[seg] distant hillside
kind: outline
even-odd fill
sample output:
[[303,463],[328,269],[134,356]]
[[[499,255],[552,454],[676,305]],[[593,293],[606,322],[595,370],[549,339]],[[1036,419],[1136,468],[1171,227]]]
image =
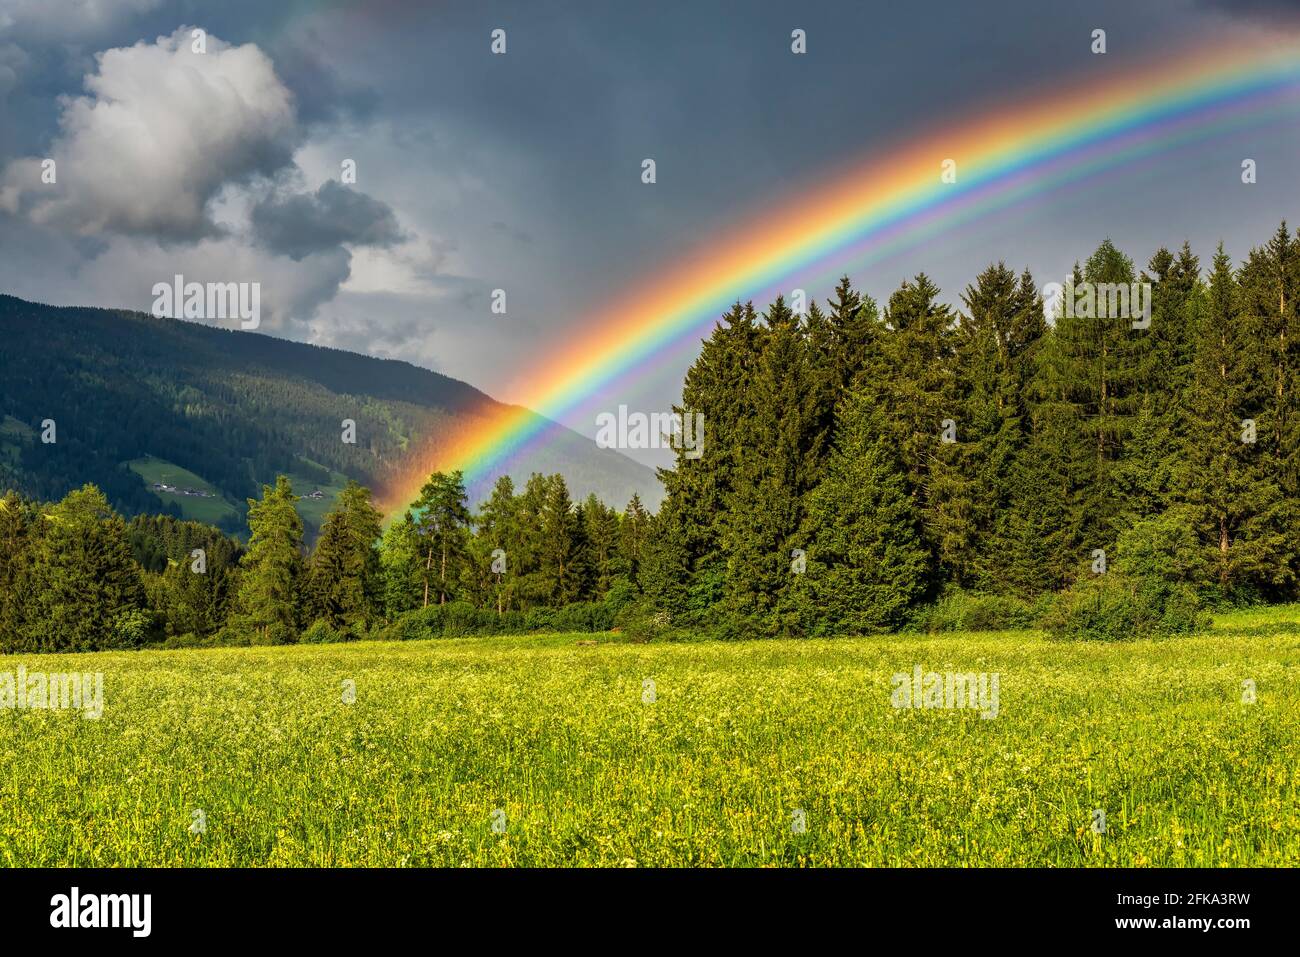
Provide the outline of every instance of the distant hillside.
[[[0,489],[11,487],[44,499],[55,499],[86,482],[96,482],[123,513],[162,512],[216,518],[231,531],[242,525],[246,501],[279,473],[292,474],[298,494],[322,493],[303,510],[309,521],[322,514],[340,483],[351,477],[377,488],[407,465],[416,448],[443,434],[474,425],[490,397],[462,382],[406,363],[127,311],[44,306],[0,294]],[[576,498],[592,492],[620,510],[634,491],[655,508],[663,493],[651,469],[556,424],[542,447],[509,468],[518,482],[532,471],[563,472]],[[357,444],[340,441],[342,419],[356,420]],[[43,420],[54,420],[57,440],[49,445],[40,440]]]

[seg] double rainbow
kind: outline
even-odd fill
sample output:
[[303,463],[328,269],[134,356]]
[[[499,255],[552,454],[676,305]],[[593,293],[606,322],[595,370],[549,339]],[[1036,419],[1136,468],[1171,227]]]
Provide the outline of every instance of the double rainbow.
[[[943,126],[884,155],[848,166],[750,219],[729,226],[675,266],[648,279],[576,327],[582,330],[535,365],[522,383],[524,407],[494,404],[465,420],[459,432],[429,439],[406,474],[395,475],[381,490],[381,502],[390,512],[408,505],[431,470],[463,469],[468,487],[478,490],[548,435],[555,423],[617,382],[622,384],[698,343],[732,302],[753,299],[763,304],[793,275],[819,281],[976,218],[1197,141],[1300,112],[1300,47],[1216,42],[1017,102],[957,124]],[[956,182],[943,182],[940,165],[949,158],[956,163]],[[1238,176],[1235,165],[1221,175]]]

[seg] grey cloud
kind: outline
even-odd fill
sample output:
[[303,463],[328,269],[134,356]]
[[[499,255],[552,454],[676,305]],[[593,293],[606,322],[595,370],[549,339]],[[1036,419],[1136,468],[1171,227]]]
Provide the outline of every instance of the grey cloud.
[[1287,22],[1300,24],[1300,0],[1200,0],[1201,6],[1232,17],[1274,22]]
[[0,177],[0,206],[23,210],[33,221],[86,235],[108,232],[190,242],[219,233],[208,204],[228,185],[271,175],[288,165],[301,136],[295,117],[293,96],[277,77],[271,62],[255,45],[232,46],[209,34],[206,54],[192,52],[190,28],[182,27],[155,42],[108,50],[96,56],[97,70],[84,78],[87,94],[63,99],[60,132],[46,154],[57,161],[58,181],[52,189],[33,186],[32,171],[40,165],[37,157],[15,159]]
[[259,202],[252,210],[251,221],[257,237],[267,248],[297,260],[342,244],[389,246],[402,241],[404,237],[393,210],[386,204],[354,189],[329,179],[314,194],[302,193],[284,197],[276,195]]

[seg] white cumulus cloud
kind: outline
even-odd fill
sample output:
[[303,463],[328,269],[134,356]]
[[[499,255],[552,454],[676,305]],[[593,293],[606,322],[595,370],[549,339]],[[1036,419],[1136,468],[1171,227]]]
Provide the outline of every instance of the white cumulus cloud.
[[289,164],[300,137],[292,94],[277,77],[271,60],[254,44],[234,46],[207,35],[205,52],[194,52],[191,27],[182,27],[167,37],[97,54],[97,71],[85,76],[86,95],[62,98],[59,133],[48,151],[57,164],[57,183],[40,183],[40,156],[14,160],[6,170],[0,204],[11,210],[24,209],[35,222],[70,229],[85,235],[113,232],[192,241],[217,232],[208,204],[227,186],[271,174]]

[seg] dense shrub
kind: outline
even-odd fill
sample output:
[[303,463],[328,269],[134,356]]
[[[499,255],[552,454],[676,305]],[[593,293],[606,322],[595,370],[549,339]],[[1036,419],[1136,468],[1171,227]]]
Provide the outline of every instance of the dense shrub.
[[549,632],[603,632],[614,628],[621,608],[627,604],[628,593],[612,590],[602,602],[578,602],[555,608],[536,609],[525,612],[509,611],[499,615],[494,608],[478,608],[465,602],[450,602],[444,605],[433,605],[405,613],[375,633],[374,638],[386,640],[418,640],[443,637],[478,636]]
[[621,608],[617,617],[616,626],[625,638],[632,641],[644,642],[668,637],[672,630],[670,615],[666,612],[656,608],[650,601],[640,601],[627,604]]
[[1198,540],[1190,516],[1185,509],[1174,508],[1154,517],[1137,522],[1118,536],[1115,551],[1116,566],[1131,578],[1144,581],[1160,581],[1165,583],[1193,585],[1210,579],[1204,551]]
[[954,590],[945,594],[935,603],[918,608],[912,615],[910,623],[912,629],[925,632],[969,632],[1029,629],[1035,627],[1045,608],[1042,602],[1032,604],[1016,597],[984,594],[959,590]]
[[199,635],[192,632],[188,632],[180,635],[172,635],[150,645],[151,648],[171,649],[203,648],[214,647],[216,637]]
[[1157,578],[1138,579],[1119,570],[1083,579],[1058,597],[1053,607],[1042,622],[1050,637],[1060,640],[1085,640],[1118,641],[1192,633],[1208,626],[1210,617],[1202,611],[1202,603],[1194,588],[1188,584],[1163,581]]
[[304,631],[300,639],[301,643],[316,644],[345,642],[355,640],[356,636],[348,629],[335,626],[325,619],[318,619]]

